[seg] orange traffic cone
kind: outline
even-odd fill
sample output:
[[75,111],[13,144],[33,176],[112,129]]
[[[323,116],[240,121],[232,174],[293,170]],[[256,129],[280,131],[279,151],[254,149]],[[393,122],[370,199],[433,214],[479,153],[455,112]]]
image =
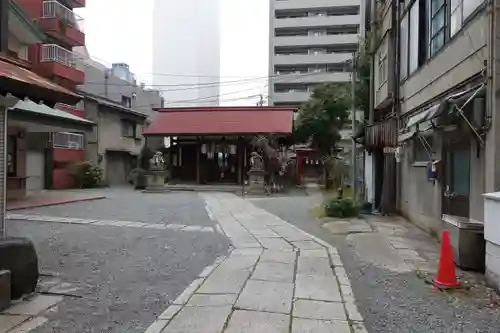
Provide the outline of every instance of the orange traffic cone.
[[453,255],[448,231],[444,230],[442,233],[441,245],[437,276],[434,278],[433,283],[434,286],[440,289],[449,289],[458,288],[459,284],[456,278],[455,271],[455,266],[453,260]]

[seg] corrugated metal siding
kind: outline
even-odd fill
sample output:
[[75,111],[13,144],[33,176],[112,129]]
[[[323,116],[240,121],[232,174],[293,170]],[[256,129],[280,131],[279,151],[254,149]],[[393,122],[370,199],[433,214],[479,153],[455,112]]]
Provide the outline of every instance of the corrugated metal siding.
[[397,123],[397,119],[393,118],[382,122],[376,123],[366,128],[365,146],[370,147],[382,148],[383,147],[396,147],[397,145],[398,128]]

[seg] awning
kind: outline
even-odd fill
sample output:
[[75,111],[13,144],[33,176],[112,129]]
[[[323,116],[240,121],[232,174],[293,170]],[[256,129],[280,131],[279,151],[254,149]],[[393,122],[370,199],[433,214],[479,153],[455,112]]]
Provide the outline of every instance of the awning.
[[251,106],[249,107],[207,107],[159,109],[160,112],[156,115],[149,126],[143,133],[143,135],[160,135],[164,136],[191,135],[223,135],[266,134],[291,134],[293,129],[293,114],[296,109],[295,107],[259,107]]
[[24,127],[28,127],[28,131],[33,132],[57,132],[63,130],[67,131],[86,132],[92,131],[95,124],[93,122],[64,111],[55,109],[43,104],[38,104],[30,100],[26,99],[17,102],[13,107],[9,108],[8,116],[9,124],[22,123]]
[[35,101],[43,101],[48,104],[62,103],[72,105],[76,104],[81,100],[80,96],[24,68],[9,62],[5,61],[0,58],[0,94],[5,95],[9,93],[21,99],[28,98]]
[[431,106],[421,112],[418,113],[408,118],[407,125],[406,123],[406,128],[410,128],[426,121],[429,121],[433,119],[439,114],[442,112],[445,107],[445,103],[439,103]]
[[448,109],[452,105],[460,106],[466,102],[472,97],[478,97],[482,96],[486,92],[486,88],[485,84],[480,84],[468,89],[449,95],[443,99],[441,101],[426,108],[422,111],[415,114],[409,117],[405,127],[408,129],[414,126],[424,122],[432,120],[442,115],[444,111]]
[[417,133],[417,131],[411,131],[409,132],[400,134],[398,137],[398,143],[402,143],[411,139],[415,137]]

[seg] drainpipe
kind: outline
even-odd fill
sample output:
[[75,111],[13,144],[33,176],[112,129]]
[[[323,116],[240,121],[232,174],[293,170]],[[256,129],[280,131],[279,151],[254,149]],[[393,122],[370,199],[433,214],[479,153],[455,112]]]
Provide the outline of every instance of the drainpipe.
[[496,109],[496,95],[495,91],[497,83],[497,65],[496,52],[498,41],[497,42],[496,0],[490,0],[487,7],[489,32],[488,47],[489,52],[486,65],[487,85],[487,93],[486,122],[487,129],[491,132],[486,136],[485,155],[485,186],[484,191],[491,192],[497,191],[500,187],[498,183],[500,182],[496,166],[497,152],[498,149],[497,144],[499,135],[498,130],[498,113]]
[[[399,17],[399,7],[405,4],[403,0],[393,0],[392,9],[393,37],[395,41],[394,46],[395,44],[395,70],[393,71],[394,75],[393,100],[394,114],[396,118],[397,128],[395,135],[397,140],[398,133],[401,126],[400,101],[400,53],[401,45],[399,36],[400,32]],[[395,163],[395,171],[394,175],[395,187],[395,209],[399,211],[401,206],[401,169],[399,163]]]
[[368,124],[371,125],[375,122],[374,121],[375,87],[374,79],[375,69],[374,36],[374,32],[375,34],[378,24],[378,20],[376,16],[376,0],[371,0],[370,3],[370,48],[370,60],[371,58],[370,65],[370,92],[369,109],[369,113]]
[[[2,98],[0,109],[2,107],[0,118],[0,177],[1,175],[0,184],[0,237],[5,237],[6,235],[5,225],[6,207],[7,193],[6,195],[7,179],[6,155],[7,137],[7,115],[6,96],[1,96]],[[6,55],[8,50],[8,42],[9,30],[8,26],[9,10],[9,1],[0,1],[0,52],[2,55]]]

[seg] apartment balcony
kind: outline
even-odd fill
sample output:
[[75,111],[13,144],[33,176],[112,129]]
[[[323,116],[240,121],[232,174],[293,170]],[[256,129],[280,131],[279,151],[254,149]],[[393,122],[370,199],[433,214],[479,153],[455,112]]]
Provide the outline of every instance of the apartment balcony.
[[305,102],[310,98],[311,92],[303,91],[290,91],[288,92],[275,92],[271,93],[270,102],[275,103],[290,103],[301,104]]
[[362,2],[359,0],[338,0],[334,1],[328,0],[310,0],[306,1],[302,0],[297,0],[279,1],[273,0],[275,10],[292,10],[315,9],[320,9],[336,7],[341,7],[360,6]]
[[320,46],[339,45],[344,44],[348,45],[350,44],[355,45],[359,42],[359,38],[358,34],[335,34],[333,35],[322,35],[300,36],[285,36],[273,37],[273,44],[275,47],[284,46],[296,47],[303,46]]
[[85,34],[83,28],[84,19],[77,15],[69,8],[57,1],[43,1],[43,13],[39,23],[40,28],[47,34],[71,46],[85,46]]
[[296,65],[329,64],[333,64],[346,62],[352,59],[353,56],[352,53],[325,53],[321,54],[285,54],[275,55],[273,58],[273,65]]
[[66,7],[74,9],[75,8],[84,8],[86,5],[86,0],[61,0],[61,1]]
[[275,19],[273,23],[274,28],[317,28],[330,27],[353,26],[359,26],[361,19],[360,15],[339,15],[337,16],[321,16],[301,17],[293,18]]
[[300,72],[298,73],[291,73],[276,75],[270,79],[270,84],[282,83],[287,84],[285,83],[296,84],[300,83],[307,84],[314,84],[336,82],[351,82],[351,74],[348,72]]
[[46,44],[41,46],[40,55],[40,60],[39,69],[47,78],[59,77],[72,82],[78,85],[83,84],[85,80],[85,76],[84,72],[76,68],[75,55],[70,51],[54,44]]

